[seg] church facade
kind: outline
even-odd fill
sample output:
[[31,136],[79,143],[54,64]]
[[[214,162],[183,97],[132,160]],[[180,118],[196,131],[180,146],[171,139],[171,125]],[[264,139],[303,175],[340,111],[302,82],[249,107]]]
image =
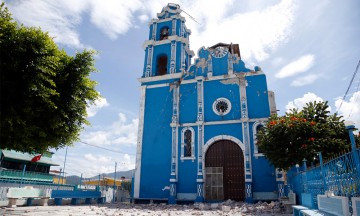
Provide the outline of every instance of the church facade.
[[185,26],[185,18],[180,15],[181,10],[178,4],[168,4],[149,24],[148,40],[144,42],[145,55],[143,75],[139,78],[141,95],[136,163],[133,185],[133,197],[135,201],[151,200],[166,201],[171,204],[180,201],[218,201],[230,199],[249,202],[276,199],[284,195],[284,186],[282,172],[270,165],[256,144],[256,134],[264,125],[270,115],[276,112],[274,93],[267,89],[266,77],[259,66],[252,69],[245,68],[245,64],[241,59],[239,45],[220,43],[207,48],[200,48],[192,65],[191,61],[195,54],[190,49],[189,37],[192,32]]

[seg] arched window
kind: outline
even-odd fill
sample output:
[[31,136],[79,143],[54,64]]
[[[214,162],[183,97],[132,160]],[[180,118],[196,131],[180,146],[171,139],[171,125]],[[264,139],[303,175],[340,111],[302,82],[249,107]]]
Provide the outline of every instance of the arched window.
[[191,143],[192,137],[192,132],[190,130],[186,130],[184,134],[184,157],[191,157],[192,149]]
[[[264,130],[264,126],[262,125],[258,125],[256,128],[256,134],[260,133],[259,132]],[[260,147],[257,145],[258,154],[259,153],[263,153]]]
[[168,64],[167,56],[165,55],[161,55],[163,56],[159,56],[157,60],[157,75],[163,75],[167,74],[167,62]]
[[190,159],[194,160],[195,158],[195,151],[194,146],[195,148],[194,141],[195,140],[194,138],[195,134],[193,128],[189,127],[187,127],[182,130],[182,131],[181,157],[182,160],[186,159]]
[[253,127],[253,132],[254,148],[254,153],[259,156],[260,156],[264,155],[261,153],[263,153],[261,149],[259,148],[258,144],[257,135],[260,131],[264,130],[264,125],[261,123],[255,123]]
[[165,27],[161,29],[160,34],[160,40],[163,40],[168,38],[169,34],[169,28],[167,27]]

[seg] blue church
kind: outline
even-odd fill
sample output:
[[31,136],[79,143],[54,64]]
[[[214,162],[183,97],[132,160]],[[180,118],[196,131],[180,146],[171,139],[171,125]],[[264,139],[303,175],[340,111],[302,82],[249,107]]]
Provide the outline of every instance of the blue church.
[[250,202],[261,200],[275,200],[284,195],[284,181],[282,172],[271,165],[257,146],[256,134],[264,125],[270,115],[276,113],[274,93],[267,89],[266,77],[260,67],[255,67],[254,70],[246,68],[241,58],[239,45],[222,43],[206,48],[200,48],[192,65],[192,59],[195,55],[190,48],[190,31],[185,24],[185,18],[181,16],[180,5],[168,4],[157,15],[157,19],[152,19],[149,24],[149,35],[143,46],[145,53],[143,75],[138,79],[141,84],[140,108],[136,164],[133,185],[133,197],[135,202],[160,201],[172,204],[183,201],[205,202],[222,201],[227,199]]

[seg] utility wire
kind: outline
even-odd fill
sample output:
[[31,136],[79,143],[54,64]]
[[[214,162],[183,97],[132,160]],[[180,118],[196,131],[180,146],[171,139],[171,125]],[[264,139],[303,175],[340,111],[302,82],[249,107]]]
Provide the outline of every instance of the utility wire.
[[198,24],[201,25],[197,20],[185,11],[181,9],[180,8],[181,11],[185,13],[185,14],[189,16],[189,18],[190,18]]
[[126,155],[124,154],[132,155],[134,156],[136,154],[129,153],[118,151],[111,149],[110,149],[103,147],[91,144],[81,141],[79,141],[80,143],[94,147],[109,151],[121,154],[122,154]]
[[356,75],[360,65],[360,59],[359,61],[356,68],[351,80],[344,96],[343,97],[339,107],[336,112],[337,113],[340,109],[343,103],[343,102],[345,99],[348,93],[354,79]]
[[[360,93],[360,92],[357,91],[359,91],[360,81],[360,76],[358,82],[358,83],[355,93],[356,94],[354,102],[356,104],[358,97]],[[353,110],[354,106],[352,106],[348,117],[349,119],[351,115]]]

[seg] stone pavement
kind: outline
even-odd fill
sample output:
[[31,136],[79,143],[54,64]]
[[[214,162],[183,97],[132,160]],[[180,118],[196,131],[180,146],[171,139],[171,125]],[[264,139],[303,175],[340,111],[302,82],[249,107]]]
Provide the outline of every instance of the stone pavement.
[[217,215],[229,216],[234,215],[283,215],[290,216],[292,212],[287,212],[285,213],[283,208],[279,208],[279,202],[266,203],[248,204],[229,200],[222,203],[205,204],[203,203],[198,204],[182,205],[150,204],[146,205],[138,204],[119,203],[113,204],[91,205],[63,206],[37,206],[9,208],[4,207],[0,209],[0,215],[13,215],[36,216],[81,216],[89,215],[124,216],[182,216],[193,215],[197,216],[200,215],[204,216]]

